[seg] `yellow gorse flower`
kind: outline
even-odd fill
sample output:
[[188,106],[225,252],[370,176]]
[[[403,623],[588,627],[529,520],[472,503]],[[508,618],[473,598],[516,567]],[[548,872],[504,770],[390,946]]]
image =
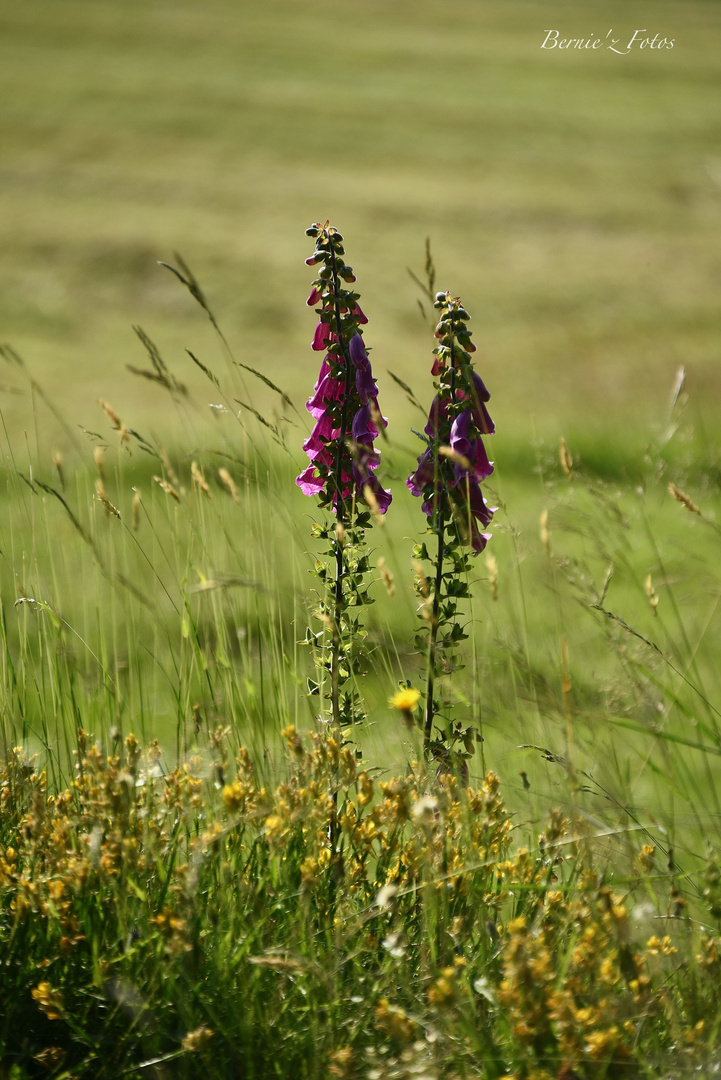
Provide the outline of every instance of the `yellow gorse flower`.
[[58,990],[54,989],[48,981],[41,981],[36,988],[31,991],[32,998],[37,1002],[39,1008],[44,1012],[48,1019],[53,1020],[61,1019],[64,1010],[62,994]]

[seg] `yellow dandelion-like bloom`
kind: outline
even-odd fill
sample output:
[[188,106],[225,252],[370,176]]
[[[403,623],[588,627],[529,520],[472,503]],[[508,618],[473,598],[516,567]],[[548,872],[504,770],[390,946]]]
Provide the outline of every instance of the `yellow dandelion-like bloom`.
[[411,687],[407,687],[398,691],[388,700],[391,707],[406,715],[411,714],[414,710],[421,696],[420,691]]

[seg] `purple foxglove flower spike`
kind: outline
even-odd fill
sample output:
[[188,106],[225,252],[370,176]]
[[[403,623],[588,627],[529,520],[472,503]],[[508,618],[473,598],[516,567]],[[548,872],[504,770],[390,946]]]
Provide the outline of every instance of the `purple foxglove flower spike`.
[[307,261],[309,265],[325,262],[325,269],[314,283],[307,304],[321,307],[321,316],[314,333],[312,350],[325,352],[314,391],[305,406],[316,422],[303,447],[312,463],[296,480],[304,494],[320,497],[320,506],[332,506],[342,522],[348,515],[351,500],[364,501],[363,487],[369,487],[374,505],[384,514],[392,495],[383,489],[372,472],[379,467],[380,456],[373,443],[387,422],[378,408],[378,390],[360,328],[369,321],[358,304],[358,294],[340,286],[355,281],[355,276],[342,260],[342,246],[338,241],[336,231],[325,226],[316,225],[308,232],[316,238],[316,253]]
[[458,299],[439,292],[434,306],[442,313],[435,334],[440,343],[434,351],[433,375],[438,378],[438,392],[432,403],[425,429],[429,442],[427,449],[420,455],[416,469],[405,482],[412,494],[423,498],[422,511],[435,523],[437,514],[451,515],[463,541],[470,544],[476,554],[485,547],[489,535],[478,530],[490,524],[494,511],[484,501],[479,483],[492,474],[493,466],[489,460],[482,437],[493,433],[495,428],[486,405],[490,395],[481,377],[472,369],[470,352],[475,351],[466,323],[468,315]]

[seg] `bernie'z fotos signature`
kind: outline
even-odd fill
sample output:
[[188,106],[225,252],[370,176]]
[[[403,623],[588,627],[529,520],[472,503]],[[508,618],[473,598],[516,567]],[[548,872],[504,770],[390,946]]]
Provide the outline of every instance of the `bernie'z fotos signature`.
[[673,49],[676,39],[663,37],[658,33],[650,38],[648,29],[636,30],[628,40],[612,37],[614,30],[609,30],[604,39],[595,37],[583,38],[561,38],[559,30],[552,30],[545,31],[546,37],[541,45],[541,49],[597,49],[605,47],[621,55],[626,55],[634,49]]

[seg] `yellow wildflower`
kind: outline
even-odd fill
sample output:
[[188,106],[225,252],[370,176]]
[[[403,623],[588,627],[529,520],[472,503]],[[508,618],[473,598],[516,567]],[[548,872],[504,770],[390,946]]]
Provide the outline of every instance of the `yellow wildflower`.
[[417,704],[420,698],[420,691],[411,687],[407,687],[395,693],[389,700],[390,706],[403,714],[405,718],[409,718],[414,711]]
[[63,1001],[62,994],[58,991],[54,989],[48,981],[41,981],[36,988],[31,991],[32,997],[37,1003],[40,1009],[44,1012],[48,1019],[53,1020],[60,1019],[63,1012]]
[[387,999],[383,998],[376,1007],[375,1013],[378,1024],[387,1035],[401,1042],[410,1042],[415,1032],[415,1022],[399,1007],[391,1004]]
[[659,955],[672,956],[678,951],[672,944],[670,936],[666,935],[660,940],[657,935],[652,935],[646,943],[648,951],[651,955]]
[[222,796],[225,807],[231,813],[237,813],[242,807],[245,794],[245,787],[238,780],[234,780],[232,784],[226,784],[222,790]]

